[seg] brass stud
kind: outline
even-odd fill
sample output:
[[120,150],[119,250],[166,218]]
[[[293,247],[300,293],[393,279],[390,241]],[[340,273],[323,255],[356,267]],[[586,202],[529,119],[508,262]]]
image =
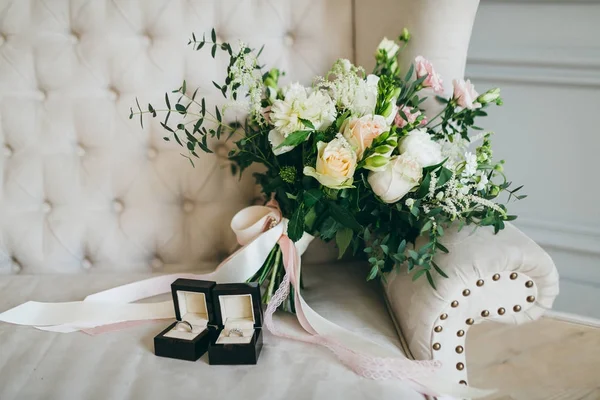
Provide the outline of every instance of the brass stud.
[[499,308],[498,310],[498,314],[500,315],[504,315],[505,313],[505,309],[503,308]]
[[481,313],[481,316],[484,317],[488,317],[490,314],[491,313],[487,310],[483,310]]
[[440,350],[441,346],[441,344],[439,343],[434,343],[433,345],[433,349],[437,351],[438,350]]
[[462,346],[457,346],[455,350],[456,350],[456,353],[461,354],[463,353],[464,349]]
[[492,278],[494,281],[498,281],[500,278],[500,274],[496,273],[497,274],[494,274]]
[[464,289],[462,293],[463,295],[464,296],[469,296],[471,292],[470,291],[469,289],[465,289],[465,291]]
[[442,320],[446,320],[448,318],[448,314],[444,313],[440,316],[441,321]]
[[466,324],[469,325],[473,325],[474,323],[474,322],[473,318],[469,318],[466,320]]
[[462,371],[464,368],[464,364],[461,362],[457,363],[456,366],[457,370]]
[[517,279],[518,275],[516,272],[514,272],[510,274],[510,279],[513,280]]
[[441,332],[443,328],[442,327],[438,325],[439,326],[435,326],[434,331],[437,333]]
[[535,296],[528,296],[526,299],[528,302],[533,303],[535,300]]
[[459,384],[466,385],[467,385],[467,382],[465,380],[461,380],[460,382],[459,380]]
[[480,287],[484,285],[484,280],[480,279],[478,280],[477,280],[476,284],[479,288]]
[[457,336],[459,337],[463,337],[465,333],[465,331],[464,330],[460,330],[457,332]]
[[525,285],[528,289],[529,288],[533,287],[533,281],[530,280],[526,282]]
[[518,312],[522,311],[521,310],[521,306],[520,305],[516,305],[513,307],[513,311]]
[[454,300],[453,302],[452,300],[451,307],[455,308],[458,307],[459,303],[458,301]]

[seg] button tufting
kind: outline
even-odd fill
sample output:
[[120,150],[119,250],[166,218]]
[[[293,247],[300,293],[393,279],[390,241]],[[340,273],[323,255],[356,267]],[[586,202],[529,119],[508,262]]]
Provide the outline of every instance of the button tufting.
[[73,31],[71,31],[71,32],[69,35],[69,41],[73,44],[77,44],[80,40],[80,36],[77,32]]
[[162,260],[159,257],[155,257],[151,260],[150,265],[153,269],[158,269],[162,268],[164,264]]
[[3,152],[6,157],[10,157],[13,153],[13,151],[11,147],[7,144],[5,146],[4,144]]
[[183,203],[183,210],[187,213],[191,213],[194,209],[194,203],[191,201],[188,200]]
[[88,270],[92,268],[92,263],[90,259],[86,257],[86,258],[83,259],[81,263],[81,267],[86,270]]
[[158,156],[158,152],[155,148],[151,147],[147,149],[147,157],[150,159],[154,159]]
[[112,205],[113,211],[117,212],[115,213],[120,213],[124,210],[124,206],[123,202],[117,199],[115,199],[114,201],[113,199]]
[[19,262],[14,258],[13,257],[11,268],[14,273],[18,273],[21,272],[22,268]]
[[112,101],[114,101],[118,100],[119,96],[119,92],[118,91],[114,86],[110,86],[107,90],[108,94],[108,98]]
[[41,205],[41,209],[43,213],[47,214],[51,212],[52,211],[52,207],[50,203],[47,201],[46,201]]
[[48,95],[47,91],[43,89],[39,89],[37,96],[40,101],[43,101],[47,99]]
[[1,46],[5,43],[6,39],[5,39],[4,35],[0,34],[0,46]]
[[283,38],[283,44],[288,47],[292,47],[294,44],[295,40],[294,36],[290,33],[287,33]]
[[147,34],[145,34],[141,36],[140,39],[141,44],[146,47],[150,45],[152,41],[151,37]]
[[79,157],[83,157],[86,153],[86,152],[85,148],[81,145],[77,145],[76,152],[76,153]]

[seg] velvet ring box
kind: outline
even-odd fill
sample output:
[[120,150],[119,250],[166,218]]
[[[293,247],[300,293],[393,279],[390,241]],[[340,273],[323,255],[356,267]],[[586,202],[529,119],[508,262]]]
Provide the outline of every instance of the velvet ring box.
[[263,345],[262,330],[263,309],[262,311],[260,288],[257,283],[236,283],[234,284],[216,284],[212,290],[212,295],[217,331],[211,340],[211,344],[208,351],[209,355],[209,365],[227,365],[256,364]]
[[[214,312],[212,289],[216,286],[215,282],[185,279],[178,279],[171,285],[176,317],[177,321],[172,324],[154,338],[155,355],[159,356],[192,361],[196,361],[206,352],[216,329],[209,327],[209,324],[213,324]],[[191,331],[184,324],[176,325],[181,321],[187,321],[192,327]]]

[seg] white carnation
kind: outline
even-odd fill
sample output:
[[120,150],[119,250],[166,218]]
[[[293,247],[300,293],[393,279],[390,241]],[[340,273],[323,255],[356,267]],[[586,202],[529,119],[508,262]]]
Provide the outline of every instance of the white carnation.
[[271,108],[269,118],[275,129],[269,133],[269,139],[274,149],[276,155],[282,154],[293,149],[290,145],[277,149],[274,148],[283,142],[284,139],[292,133],[296,131],[309,129],[302,122],[302,120],[310,121],[316,130],[323,130],[330,126],[336,118],[336,110],[334,102],[326,92],[319,90],[314,90],[308,89],[298,83],[292,83],[283,89],[284,99],[275,100]]

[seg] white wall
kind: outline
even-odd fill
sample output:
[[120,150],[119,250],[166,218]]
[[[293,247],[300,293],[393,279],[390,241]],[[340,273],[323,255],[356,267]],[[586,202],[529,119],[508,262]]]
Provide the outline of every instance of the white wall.
[[473,31],[466,73],[480,91],[497,85],[502,88],[505,105],[494,110],[482,125],[495,131],[496,156],[506,159],[506,172],[516,184],[524,184],[529,198],[511,205],[511,211],[520,215],[516,224],[546,249],[553,256],[561,275],[561,293],[555,304],[555,309],[600,318],[600,170],[598,166],[600,146],[600,37],[600,1],[551,0],[482,0]]

